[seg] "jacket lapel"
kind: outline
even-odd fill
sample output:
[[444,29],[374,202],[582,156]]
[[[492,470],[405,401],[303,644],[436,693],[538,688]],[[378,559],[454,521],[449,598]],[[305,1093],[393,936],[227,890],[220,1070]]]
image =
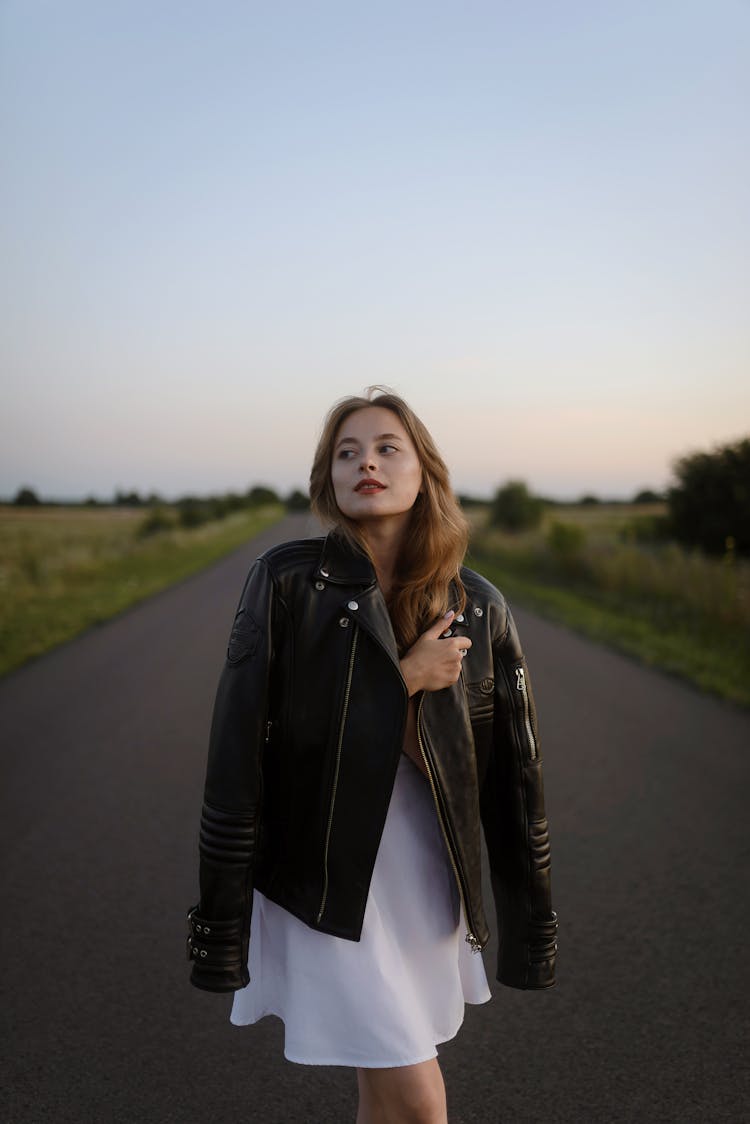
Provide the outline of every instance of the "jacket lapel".
[[331,584],[342,586],[341,610],[355,623],[361,626],[384,650],[400,673],[400,666],[397,646],[386,604],[382,592],[377,584],[375,572],[370,559],[361,551],[352,546],[343,536],[332,531],[326,536],[316,574],[317,578]]

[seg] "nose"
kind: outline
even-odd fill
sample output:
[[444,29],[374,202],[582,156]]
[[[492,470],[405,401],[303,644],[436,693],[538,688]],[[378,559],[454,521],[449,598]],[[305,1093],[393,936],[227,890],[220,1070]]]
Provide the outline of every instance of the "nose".
[[370,453],[366,453],[362,455],[360,463],[360,471],[374,471],[376,467],[374,459]]

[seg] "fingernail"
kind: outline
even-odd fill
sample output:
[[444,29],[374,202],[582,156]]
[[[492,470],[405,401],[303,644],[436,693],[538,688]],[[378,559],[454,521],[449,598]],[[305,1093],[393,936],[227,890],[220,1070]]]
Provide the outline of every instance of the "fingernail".
[[448,619],[454,615],[454,611],[452,610],[448,610],[445,615],[444,619]]

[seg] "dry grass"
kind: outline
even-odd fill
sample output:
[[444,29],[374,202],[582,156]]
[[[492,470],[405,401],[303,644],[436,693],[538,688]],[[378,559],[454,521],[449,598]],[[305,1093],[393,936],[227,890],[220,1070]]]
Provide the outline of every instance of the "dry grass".
[[281,506],[244,511],[189,529],[174,526],[144,538],[138,533],[147,513],[137,508],[74,508],[40,507],[27,510],[0,505],[0,673],[7,672],[96,623],[100,623],[138,601],[204,567],[282,516]]

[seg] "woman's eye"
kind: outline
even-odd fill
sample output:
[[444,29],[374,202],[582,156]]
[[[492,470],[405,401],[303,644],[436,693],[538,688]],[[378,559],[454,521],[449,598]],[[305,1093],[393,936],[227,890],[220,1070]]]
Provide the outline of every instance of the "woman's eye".
[[381,446],[379,452],[391,451],[397,451],[397,447],[393,445],[389,444],[384,444],[386,445]]
[[350,449],[344,449],[339,451],[338,455],[338,459],[348,459],[352,456],[354,456],[354,450]]

